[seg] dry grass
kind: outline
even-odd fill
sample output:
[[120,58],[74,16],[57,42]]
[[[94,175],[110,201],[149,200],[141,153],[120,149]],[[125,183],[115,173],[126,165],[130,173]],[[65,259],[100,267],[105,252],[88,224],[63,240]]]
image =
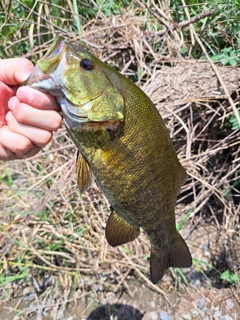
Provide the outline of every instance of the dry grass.
[[[239,250],[240,176],[240,130],[233,130],[227,125],[229,117],[232,113],[231,101],[219,82],[220,75],[236,108],[239,108],[239,87],[240,73],[239,69],[218,67],[217,74],[207,61],[186,61],[181,58],[181,48],[184,43],[181,29],[159,34],[165,28],[171,26],[171,15],[166,9],[166,2],[162,1],[162,8],[156,8],[152,0],[151,10],[143,9],[141,4],[134,6],[119,16],[105,17],[100,10],[95,19],[83,21],[81,37],[76,35],[67,14],[74,11],[68,0],[68,8],[59,9],[62,13],[61,23],[56,25],[49,3],[42,1],[38,11],[32,10],[26,20],[21,21],[22,27],[11,42],[5,43],[5,54],[11,56],[22,55],[13,51],[15,46],[27,39],[22,37],[21,30],[28,27],[30,43],[32,48],[25,56],[39,58],[50,43],[43,43],[43,32],[53,36],[58,33],[72,40],[83,40],[92,52],[105,61],[116,66],[127,76],[135,79],[137,74],[137,84],[150,96],[164,118],[169,129],[179,157],[190,178],[181,190],[176,210],[177,222],[182,221],[189,211],[189,216],[181,231],[189,244],[193,257],[203,261],[195,264],[208,275],[212,284],[220,286],[227,284],[220,281],[219,274],[202,263],[212,264],[221,274],[226,269],[239,276],[240,254]],[[76,149],[63,128],[56,133],[51,143],[38,155],[31,159],[9,163],[0,163],[1,192],[0,213],[1,225],[0,234],[2,271],[1,269],[2,297],[8,300],[9,294],[14,298],[16,287],[29,287],[38,303],[52,295],[57,296],[57,290],[62,287],[60,306],[73,299],[71,293],[73,288],[77,298],[86,297],[91,294],[98,301],[107,301],[119,292],[127,292],[131,298],[135,291],[129,288],[129,281],[135,278],[145,285],[168,298],[168,292],[175,286],[181,286],[182,281],[177,272],[168,272],[160,286],[154,286],[148,281],[149,269],[149,243],[144,233],[133,243],[116,248],[109,247],[104,237],[104,230],[109,212],[109,205],[99,189],[95,186],[84,195],[80,195],[76,184],[75,169]],[[195,279],[194,271],[188,271],[187,277],[190,283]],[[37,312],[28,309],[24,312],[26,317]],[[6,19],[6,23],[14,18],[9,15]],[[30,18],[33,14],[35,18],[34,23]],[[55,308],[49,303],[48,308]],[[35,45],[36,37],[39,45]]]

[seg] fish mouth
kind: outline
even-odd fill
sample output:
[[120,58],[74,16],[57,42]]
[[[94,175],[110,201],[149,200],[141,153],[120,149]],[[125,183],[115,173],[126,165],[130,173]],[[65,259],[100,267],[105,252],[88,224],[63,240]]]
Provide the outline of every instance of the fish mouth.
[[79,123],[94,123],[95,121],[90,120],[88,117],[88,113],[91,111],[93,103],[92,101],[88,101],[88,102],[80,106],[78,106],[74,104],[68,99],[64,96],[59,96],[57,97],[56,97],[59,104],[62,110],[63,116],[65,116],[70,120]]
[[66,45],[64,39],[58,36],[52,44],[50,48],[47,52],[42,59],[38,60],[38,61],[31,73],[29,77],[25,81],[20,84],[23,85],[27,85],[40,91],[48,93],[52,95],[57,96],[61,94],[61,87],[56,85],[54,79],[59,76],[59,71],[65,62],[64,56],[66,51]]
[[64,93],[61,95],[56,97],[57,101],[61,107],[63,118],[70,120],[72,122],[81,124],[85,123],[102,125],[115,123],[122,120],[122,112],[116,112],[116,115],[112,116],[113,115],[101,115],[101,112],[98,116],[95,110],[98,99],[102,96],[103,93],[97,96],[85,103],[79,105],[73,103]]
[[[84,128],[88,130],[100,130],[104,129],[106,130],[111,134],[115,135],[118,130],[119,126],[119,121],[117,120],[110,120],[94,121],[90,119],[89,119],[87,115],[83,115],[83,109],[85,113],[86,112],[90,110],[92,106],[92,101],[90,101],[86,103],[80,107],[75,105],[68,100],[65,96],[59,96],[61,97],[56,97],[58,102],[61,107],[62,112],[64,120],[65,120],[65,125],[67,125],[67,127],[71,127],[71,123],[73,123],[81,128]],[[70,124],[69,122],[70,119]]]

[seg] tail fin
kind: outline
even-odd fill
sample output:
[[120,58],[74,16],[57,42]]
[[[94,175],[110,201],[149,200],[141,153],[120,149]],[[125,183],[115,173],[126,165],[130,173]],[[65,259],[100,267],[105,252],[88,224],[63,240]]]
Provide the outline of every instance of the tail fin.
[[178,234],[175,244],[169,247],[160,248],[157,246],[152,247],[150,263],[151,276],[151,280],[154,284],[158,282],[163,276],[166,271],[169,267],[175,267],[179,268],[190,267],[192,264],[192,260],[191,255],[187,246],[185,242],[179,233]]

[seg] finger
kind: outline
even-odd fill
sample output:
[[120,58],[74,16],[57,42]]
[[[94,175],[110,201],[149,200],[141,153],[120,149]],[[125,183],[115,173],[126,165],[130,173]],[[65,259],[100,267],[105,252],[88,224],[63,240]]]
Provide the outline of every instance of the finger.
[[6,119],[9,129],[13,132],[22,135],[29,139],[32,143],[40,147],[42,147],[49,143],[52,137],[52,132],[47,130],[43,130],[43,129],[32,126],[26,124],[20,123],[16,120],[11,111],[6,115]]
[[49,110],[49,109],[61,111],[59,105],[54,97],[47,94],[31,88],[26,86],[25,86],[18,88],[16,95],[20,101],[30,105],[38,109],[45,109]]
[[0,143],[0,160],[3,161],[15,160],[16,158],[16,157],[15,153],[14,153],[8,149],[6,148]]
[[1,72],[0,73],[0,81],[12,86],[20,83],[27,79],[31,72],[33,68],[33,64],[27,59],[23,58],[11,58],[9,59],[4,59],[0,60],[0,68]]
[[14,97],[10,99],[9,104],[9,108],[12,112],[15,118],[19,123],[26,124],[46,130],[51,131],[55,131],[61,127],[62,121],[62,117],[58,111],[52,110],[39,110],[19,101],[17,97]]
[[33,145],[31,141],[27,138],[26,137],[19,134],[13,132],[9,130],[8,126],[5,126],[0,129],[0,159],[3,160],[11,160],[24,158],[32,156],[40,151],[41,148],[35,145]]

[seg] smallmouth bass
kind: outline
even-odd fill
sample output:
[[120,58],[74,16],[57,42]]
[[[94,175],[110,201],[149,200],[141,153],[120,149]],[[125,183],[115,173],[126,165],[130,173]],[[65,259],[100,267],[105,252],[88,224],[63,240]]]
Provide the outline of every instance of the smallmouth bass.
[[111,213],[105,230],[107,242],[112,246],[118,246],[138,238],[141,226],[148,236],[151,244],[151,256],[150,260],[151,282],[157,283],[169,267],[190,267],[192,263],[191,255],[187,246],[180,234],[176,230],[174,209],[179,189],[186,180],[187,174],[179,162],[165,125],[157,109],[148,97],[133,83],[113,68],[102,62],[89,52],[80,44],[67,43],[63,38],[57,37],[43,58],[38,61],[32,73],[25,83],[33,88],[54,95],[61,107],[65,126],[72,139],[79,151],[77,162],[77,181],[81,192],[88,190],[94,178],[111,204]]

